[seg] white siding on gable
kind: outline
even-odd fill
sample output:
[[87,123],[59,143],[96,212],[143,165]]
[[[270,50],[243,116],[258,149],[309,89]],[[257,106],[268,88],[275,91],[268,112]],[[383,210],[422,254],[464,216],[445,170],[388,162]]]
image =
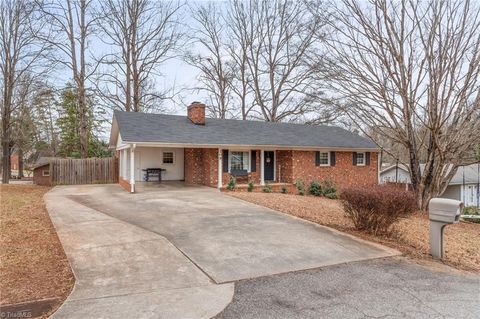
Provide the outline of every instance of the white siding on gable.
[[393,168],[392,168],[380,173],[380,183],[383,184],[389,182],[393,182],[393,183],[397,181],[399,183],[410,183],[410,178],[409,173],[402,169],[403,168],[398,168],[398,177],[396,177],[396,170],[394,166]]
[[116,148],[119,149],[117,148],[122,147],[126,145],[123,141],[121,137],[120,133],[118,133],[117,143]]

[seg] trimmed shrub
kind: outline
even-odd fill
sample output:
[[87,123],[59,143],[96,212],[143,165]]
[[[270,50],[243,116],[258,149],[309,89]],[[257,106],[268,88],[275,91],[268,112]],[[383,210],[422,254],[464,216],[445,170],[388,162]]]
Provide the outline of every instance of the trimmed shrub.
[[236,178],[233,176],[231,176],[229,181],[227,185],[227,189],[231,191],[235,189],[236,185]]
[[272,187],[268,184],[267,184],[263,187],[262,191],[265,193],[272,193]]
[[305,193],[305,189],[304,182],[302,180],[298,180],[295,182],[295,186],[299,195],[303,196]]
[[347,216],[352,220],[356,229],[376,235],[389,235],[394,229],[394,224],[401,218],[409,215],[416,211],[417,206],[414,194],[410,192],[390,187],[373,186],[367,187],[354,187],[343,189],[341,193],[340,198]]
[[330,180],[324,180],[321,186],[322,192],[323,195],[327,197],[328,194],[333,194],[336,198],[336,193],[337,191],[336,186],[334,182]]
[[474,206],[465,206],[462,214],[465,215],[480,215],[480,208],[478,208]]
[[250,181],[248,182],[248,186],[247,190],[248,192],[252,192],[254,188],[254,181]]
[[283,194],[287,194],[288,192],[288,188],[286,186],[282,186],[280,192]]
[[309,189],[309,193],[312,195],[317,196],[321,196],[322,194],[322,189],[320,183],[316,181],[312,181],[310,184]]
[[325,197],[329,199],[337,199],[337,197],[336,193],[327,193],[323,195],[325,196]]

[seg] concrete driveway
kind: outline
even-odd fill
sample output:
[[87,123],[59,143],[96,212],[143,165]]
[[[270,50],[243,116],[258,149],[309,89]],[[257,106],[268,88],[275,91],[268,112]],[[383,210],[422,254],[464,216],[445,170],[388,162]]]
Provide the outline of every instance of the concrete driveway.
[[67,187],[57,190],[70,200],[101,213],[162,236],[169,241],[202,271],[216,283],[222,283],[268,275],[300,270],[341,263],[395,255],[396,251],[360,240],[348,235],[273,211],[269,209],[239,200],[221,193],[214,189],[205,187],[187,187],[176,183],[163,185],[159,188],[146,188],[135,194],[129,194],[116,185],[86,186],[80,187]]
[[72,267],[76,280],[72,293],[52,318],[171,318],[210,318],[219,312],[232,300],[234,284],[216,284],[177,249],[166,238],[147,230],[106,215],[67,198],[72,194],[88,194],[95,193],[99,187],[81,187],[57,187],[45,195],[47,208]]

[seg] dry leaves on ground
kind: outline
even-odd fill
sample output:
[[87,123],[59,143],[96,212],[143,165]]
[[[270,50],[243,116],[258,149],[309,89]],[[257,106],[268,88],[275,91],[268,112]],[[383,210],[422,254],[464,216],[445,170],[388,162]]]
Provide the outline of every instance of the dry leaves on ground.
[[[285,213],[293,215],[310,221],[346,232],[368,240],[373,241],[398,249],[407,256],[424,259],[429,257],[429,223],[426,214],[419,213],[401,220],[396,226],[396,233],[388,237],[378,237],[355,230],[352,222],[346,217],[341,204],[339,200],[332,200],[321,197],[292,195],[294,194],[264,193],[230,192],[229,195]],[[460,223],[447,226],[445,232],[445,263],[460,269],[480,272],[480,224]]]
[[52,223],[47,212],[42,197],[50,188],[31,185],[0,185],[1,200],[0,253],[0,289],[2,293],[1,304],[5,305],[35,300],[51,298],[59,298],[59,304],[67,297],[73,286],[74,278],[69,264]]

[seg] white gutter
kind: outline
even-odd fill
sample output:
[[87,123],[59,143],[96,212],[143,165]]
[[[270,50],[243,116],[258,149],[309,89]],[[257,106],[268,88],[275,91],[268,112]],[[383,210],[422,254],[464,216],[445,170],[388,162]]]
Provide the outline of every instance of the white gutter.
[[274,145],[258,145],[236,144],[202,144],[180,143],[169,143],[149,142],[127,141],[123,140],[124,143],[134,143],[138,147],[146,146],[147,147],[160,147],[183,148],[221,148],[226,149],[234,147],[234,148],[257,149],[265,149],[288,150],[295,150],[316,151],[320,150],[331,151],[341,151],[346,152],[350,151],[363,152],[379,152],[381,148],[353,148],[331,147],[303,146],[296,146]]

